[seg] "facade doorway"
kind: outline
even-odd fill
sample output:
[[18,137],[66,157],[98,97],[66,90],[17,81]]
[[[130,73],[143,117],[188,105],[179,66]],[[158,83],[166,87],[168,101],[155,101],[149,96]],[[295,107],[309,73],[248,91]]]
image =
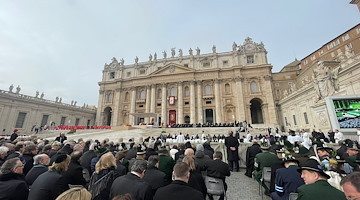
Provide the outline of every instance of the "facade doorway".
[[112,108],[108,107],[107,106],[104,110],[103,121],[103,125],[105,126],[109,126],[111,125],[112,113]]
[[184,118],[184,123],[189,124],[190,122],[190,118],[187,114]]
[[205,109],[205,123],[210,123],[210,124],[214,123],[213,109]]
[[264,122],[263,118],[262,103],[260,99],[253,99],[250,101],[251,105],[250,107],[251,115],[252,124],[263,124]]

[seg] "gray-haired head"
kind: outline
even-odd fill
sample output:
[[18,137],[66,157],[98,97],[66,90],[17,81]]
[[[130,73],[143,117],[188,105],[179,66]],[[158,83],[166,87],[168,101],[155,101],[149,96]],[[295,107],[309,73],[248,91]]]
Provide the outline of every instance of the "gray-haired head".
[[34,160],[33,164],[36,165],[42,164],[45,165],[49,165],[50,161],[50,159],[48,155],[46,154],[39,154],[34,156]]
[[7,153],[9,150],[9,148],[5,146],[0,146],[0,155],[7,154]]
[[18,165],[18,161],[20,161],[20,159],[18,158],[14,158],[10,159],[4,162],[2,166],[1,165],[0,174],[6,174],[13,173],[13,171]]
[[204,146],[201,144],[197,144],[196,149],[196,151],[204,151]]
[[139,173],[140,173],[144,172],[147,168],[147,161],[145,160],[136,160],[133,165],[132,164],[131,171],[133,171]]

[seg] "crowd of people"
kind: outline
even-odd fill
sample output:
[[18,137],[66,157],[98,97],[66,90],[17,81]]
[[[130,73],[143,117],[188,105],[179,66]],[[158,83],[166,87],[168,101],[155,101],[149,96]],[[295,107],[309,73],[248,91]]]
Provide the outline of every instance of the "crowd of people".
[[[264,188],[265,194],[275,200],[288,199],[291,192],[297,195],[297,200],[328,199],[326,200],[351,199],[356,199],[360,198],[360,170],[359,166],[360,162],[360,149],[359,142],[344,138],[343,134],[338,130],[328,132],[328,139],[321,130],[309,132],[302,130],[300,132],[290,131],[289,136],[277,136],[263,137],[255,139],[249,139],[253,144],[247,149],[246,156],[246,171],[245,175],[256,180]],[[270,173],[270,181],[267,185],[263,178],[264,173]],[[340,148],[334,149],[327,145],[337,146],[331,142],[337,142]],[[358,134],[360,137],[360,129],[358,129]]]
[[[241,142],[252,142],[246,153],[246,176],[257,181],[264,188],[265,194],[270,196],[274,199],[288,199],[290,193],[298,193],[298,200],[325,199],[355,199],[360,197],[359,143],[343,138],[337,129],[333,135],[333,139],[325,137],[320,130],[309,133],[303,130],[298,133],[291,131],[289,135],[270,134],[265,136],[259,135],[254,137],[247,135],[240,138],[239,131],[234,134],[231,130],[226,136],[210,136],[203,131],[199,136],[188,136],[181,133],[173,136],[161,134],[158,138],[149,137],[140,142],[135,143],[133,139],[127,143],[110,141],[106,139],[102,141],[92,140],[84,141],[80,138],[76,141],[69,139],[62,133],[52,141],[39,138],[19,138],[15,131],[9,139],[0,139],[0,199],[31,200],[62,200],[73,199],[88,200],[92,199],[99,200],[148,200],[178,199],[199,200],[208,198],[212,200],[214,196],[208,192],[207,177],[220,179],[224,186],[224,191],[218,199],[224,199],[227,188],[226,177],[240,171],[239,158],[239,148]],[[215,151],[211,146],[211,142],[223,140],[226,156],[220,151]],[[268,185],[262,178],[263,172],[266,167],[271,168],[271,181]],[[326,144],[333,140],[338,141],[340,145],[340,149],[333,149]],[[326,190],[326,194],[318,192]],[[169,138],[174,139],[169,143]]]

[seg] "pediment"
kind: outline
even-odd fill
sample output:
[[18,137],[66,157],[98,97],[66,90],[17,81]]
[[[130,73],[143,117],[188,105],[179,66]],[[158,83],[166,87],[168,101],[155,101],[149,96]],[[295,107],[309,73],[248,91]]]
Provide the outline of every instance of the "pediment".
[[151,76],[154,75],[169,75],[173,74],[186,73],[193,72],[196,70],[177,64],[173,63],[169,63],[159,69],[155,71],[150,74]]

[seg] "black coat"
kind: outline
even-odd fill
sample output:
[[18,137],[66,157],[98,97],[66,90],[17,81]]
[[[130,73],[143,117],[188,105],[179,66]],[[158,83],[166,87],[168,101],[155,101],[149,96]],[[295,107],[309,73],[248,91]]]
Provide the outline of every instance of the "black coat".
[[177,179],[170,184],[164,187],[158,189],[154,197],[154,200],[200,200],[204,200],[202,193],[195,189],[191,187],[186,183]]
[[25,163],[23,171],[23,173],[26,177],[27,174],[33,166],[34,159],[33,158],[34,155],[33,154],[25,153],[24,152],[23,157],[24,159],[26,163]]
[[90,173],[91,171],[91,166],[90,168],[91,162],[91,161],[94,157],[98,157],[97,156],[94,150],[90,150],[86,152],[82,155],[80,163],[84,169],[87,169]]
[[12,173],[8,173],[10,174],[4,174],[0,175],[0,199],[5,200],[25,200],[28,198],[29,190],[27,185],[24,179],[24,175],[20,174]]
[[109,199],[110,190],[114,180],[118,177],[117,171],[116,171],[114,167],[109,167],[111,168],[101,170],[97,175],[96,171],[91,177],[89,184],[89,191],[90,191],[92,195],[92,199],[97,200],[105,200]]
[[247,148],[246,155],[246,171],[245,175],[249,177],[252,177],[252,173],[254,170],[254,163],[255,157],[257,154],[262,152],[262,151],[259,144],[253,144],[253,145]]
[[65,179],[59,172],[55,171],[47,171],[39,176],[34,182],[30,191],[28,200],[55,200],[60,194],[69,189],[68,184]]
[[70,165],[69,163],[68,169],[63,175],[66,180],[68,184],[77,185],[81,185],[85,186],[86,184],[86,182],[83,176],[83,169],[79,162],[75,160],[71,160]]
[[227,164],[219,159],[215,159],[217,160],[210,160],[205,163],[205,167],[207,172],[207,176],[214,177],[214,178],[218,178],[222,179],[225,184],[225,178],[226,176],[230,176],[230,170],[228,164]]
[[62,137],[63,136],[58,136],[58,138],[57,136],[55,140],[60,142],[63,143],[66,139],[67,141],[67,137],[66,136]]
[[199,191],[203,194],[204,199],[205,198],[207,193],[207,189],[203,178],[202,174],[196,171],[191,171],[188,183],[189,186]]
[[152,194],[152,190],[149,184],[135,175],[131,173],[128,173],[127,175],[119,177],[113,182],[110,193],[110,199],[111,199],[116,196],[121,195],[128,193],[129,193],[137,200],[152,200],[153,195]]
[[[230,161],[239,161],[239,157],[238,150],[239,144],[238,140],[234,137],[233,136],[229,136],[225,138],[225,144],[227,151],[227,160]],[[235,149],[234,151],[230,150],[230,147],[235,147]]]
[[34,181],[38,178],[38,176],[46,172],[47,170],[48,172],[48,167],[43,165],[35,165],[27,174],[25,177],[26,183],[30,186],[32,185]]
[[166,181],[165,176],[167,175],[163,172],[159,170],[155,167],[148,167],[148,168],[145,173],[145,175],[143,179],[146,182],[151,186],[153,194],[155,194],[156,190],[161,187],[165,186]]

